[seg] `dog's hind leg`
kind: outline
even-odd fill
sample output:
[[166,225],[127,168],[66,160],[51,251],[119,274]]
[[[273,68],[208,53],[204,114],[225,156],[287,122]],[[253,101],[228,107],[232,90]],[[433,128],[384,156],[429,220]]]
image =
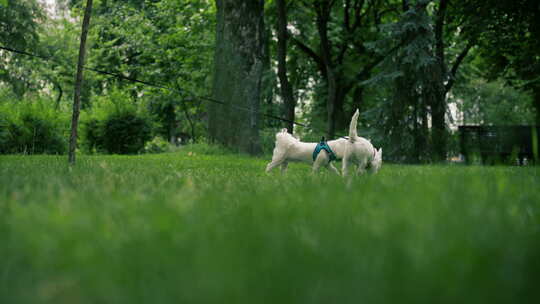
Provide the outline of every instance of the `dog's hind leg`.
[[342,160],[342,175],[343,177],[347,177],[349,174],[348,169],[349,171],[350,162],[350,158],[346,152]]

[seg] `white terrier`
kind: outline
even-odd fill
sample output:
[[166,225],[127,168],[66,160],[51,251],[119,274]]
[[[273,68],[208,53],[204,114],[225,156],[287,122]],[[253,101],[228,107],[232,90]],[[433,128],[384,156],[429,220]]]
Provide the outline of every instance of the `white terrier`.
[[[273,152],[272,161],[266,166],[266,172],[268,172],[277,166],[281,166],[281,171],[285,173],[289,161],[299,161],[313,164],[313,172],[315,172],[322,166],[330,169],[337,174],[340,175],[340,173],[331,162],[332,153],[324,149],[320,150],[320,153],[314,155],[314,152],[319,144],[302,142],[287,132],[287,129],[283,129],[276,134],[276,143]],[[335,158],[341,159],[343,155],[347,141],[344,137],[339,139],[326,142],[327,145],[333,153]]]
[[359,114],[357,109],[351,120],[349,133],[349,137],[345,145],[342,164],[342,173],[344,177],[348,176],[348,169],[353,164],[357,164],[357,174],[363,174],[367,169],[372,173],[376,173],[380,168],[382,164],[382,147],[378,150],[372,145],[370,141],[357,135],[357,122]]
[[330,161],[334,159],[343,159],[343,168],[344,174],[352,162],[358,164],[358,173],[363,173],[366,167],[375,172],[380,168],[382,157],[382,150],[377,151],[368,140],[357,136],[356,129],[359,112],[357,110],[351,122],[349,138],[341,138],[318,144],[302,142],[287,132],[287,129],[283,129],[276,134],[276,143],[273,152],[272,161],[266,166],[266,172],[270,171],[277,166],[281,166],[281,171],[285,173],[289,161],[300,161],[314,164],[312,169],[315,173],[322,165],[339,175],[341,174]]

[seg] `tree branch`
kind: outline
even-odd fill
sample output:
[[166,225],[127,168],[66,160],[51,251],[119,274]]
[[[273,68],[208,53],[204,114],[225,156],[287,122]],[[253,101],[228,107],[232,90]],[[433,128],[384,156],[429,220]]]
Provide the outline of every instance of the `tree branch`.
[[471,49],[475,44],[475,42],[471,40],[462,51],[458,56],[455,61],[450,72],[449,79],[448,83],[445,86],[445,93],[449,92],[453,86],[455,82],[456,75],[459,68],[459,67]]
[[347,31],[349,32],[351,31],[350,22],[350,0],[345,0],[344,9],[344,24]]
[[355,78],[359,81],[360,81],[372,72],[370,71],[383,61],[389,56],[408,43],[415,39],[419,35],[414,35],[416,36],[411,37],[408,39],[404,39],[397,44],[387,52],[381,55],[375,56],[373,60],[369,63],[357,74]]
[[355,16],[355,21],[353,25],[353,30],[354,30],[361,26],[361,22],[362,18],[361,11],[365,3],[365,0],[359,0],[361,1],[356,1],[354,6]]
[[315,51],[305,44],[293,36],[289,34],[289,37],[291,41],[292,42],[303,52],[309,57],[313,59],[323,76],[326,77],[326,68],[323,60]]
[[444,51],[444,46],[443,31],[445,22],[445,18],[448,1],[446,0],[440,0],[439,8],[437,14],[434,32],[435,36],[435,50],[439,66],[440,66],[442,72],[446,74],[446,69]]

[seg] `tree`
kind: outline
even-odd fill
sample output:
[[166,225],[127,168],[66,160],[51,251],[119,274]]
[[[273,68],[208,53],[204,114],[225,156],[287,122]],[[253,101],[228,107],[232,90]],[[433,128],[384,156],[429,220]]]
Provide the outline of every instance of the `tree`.
[[[90,34],[91,50],[88,60],[88,66],[105,71],[171,88],[172,90],[159,89],[111,77],[93,73],[87,75],[87,98],[82,98],[82,106],[90,106],[91,99],[97,95],[109,94],[113,88],[119,88],[128,92],[132,102],[146,102],[157,121],[157,134],[174,142],[181,133],[189,133],[193,140],[205,130],[206,105],[193,96],[209,96],[211,91],[211,80],[212,60],[215,35],[215,8],[211,0],[161,0],[159,1],[101,1],[95,4],[93,20],[93,30]],[[72,9],[77,15],[81,2],[72,0]]]
[[235,150],[255,154],[260,152],[259,131],[259,110],[263,62],[264,36],[264,0],[216,0],[217,12],[216,46],[215,51],[213,91],[213,99],[223,103],[210,105],[209,114],[209,134],[211,139]]
[[[11,1],[0,1],[0,43],[4,46],[19,50],[28,51],[36,47],[39,41],[40,24],[44,21],[46,17],[41,7],[36,0],[13,0]],[[22,97],[29,87],[32,81],[31,70],[25,68],[26,64],[32,60],[28,57],[15,55],[2,50],[0,53],[0,81],[9,84],[14,92],[18,97]]]
[[468,16],[473,16],[491,21],[483,29],[479,36],[480,54],[488,63],[484,66],[485,76],[492,80],[502,76],[511,84],[522,90],[527,90],[532,93],[534,106],[536,110],[536,124],[540,126],[540,58],[539,53],[540,45],[540,3],[536,0],[514,0],[494,1],[482,0],[476,1],[468,0],[463,2],[462,13]]
[[81,88],[83,80],[83,72],[85,60],[86,48],[86,42],[92,10],[92,0],[87,0],[83,21],[82,26],[82,30],[80,40],[80,45],[79,54],[75,84],[74,92],[73,114],[72,118],[70,142],[69,145],[69,163],[74,164],[76,159],[75,158],[75,151],[77,144],[78,123],[80,110],[80,100]]
[[386,48],[396,50],[386,61],[386,78],[392,79],[394,92],[391,103],[386,110],[389,114],[384,121],[384,127],[389,136],[398,155],[404,160],[416,162],[421,161],[445,161],[447,156],[449,133],[447,127],[448,94],[455,84],[457,73],[464,60],[476,44],[479,29],[483,25],[478,19],[459,13],[459,3],[451,8],[451,0],[419,0],[415,1],[403,0],[400,20],[390,26],[389,36],[382,40],[387,44]]
[[[317,67],[324,86],[324,90],[326,115],[326,129],[328,137],[334,137],[337,130],[345,130],[353,113],[363,102],[364,92],[361,83],[371,77],[375,68],[386,56],[365,47],[365,43],[375,40],[380,37],[379,28],[381,24],[394,16],[398,7],[396,1],[332,0],[318,0],[314,1],[302,1],[298,8],[303,15],[307,14],[308,18],[301,16],[294,24],[297,33],[291,33],[292,42],[307,56],[312,60]],[[350,92],[354,93],[354,99],[346,114],[345,103]],[[314,20],[315,27],[310,27]]]
[[286,0],[276,0],[277,8],[277,34],[278,38],[277,47],[278,75],[280,83],[281,95],[285,106],[284,113],[284,117],[287,121],[286,126],[289,132],[292,134],[294,129],[294,125],[296,101],[294,98],[292,87],[287,74],[287,24],[287,17]]
[[477,75],[458,87],[454,91],[455,98],[458,99],[456,103],[463,117],[459,117],[465,125],[493,125],[497,126],[504,125],[528,125],[533,124],[535,120],[532,96],[509,85],[502,79],[488,82],[480,76]]

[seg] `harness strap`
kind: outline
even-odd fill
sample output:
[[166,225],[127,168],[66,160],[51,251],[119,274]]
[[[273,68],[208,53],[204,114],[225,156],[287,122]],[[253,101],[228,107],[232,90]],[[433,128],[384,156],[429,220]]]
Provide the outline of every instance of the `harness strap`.
[[320,143],[317,144],[313,153],[313,161],[315,161],[317,157],[321,150],[325,150],[328,153],[330,161],[336,160],[337,158],[333,151],[332,150],[328,145],[323,137]]

